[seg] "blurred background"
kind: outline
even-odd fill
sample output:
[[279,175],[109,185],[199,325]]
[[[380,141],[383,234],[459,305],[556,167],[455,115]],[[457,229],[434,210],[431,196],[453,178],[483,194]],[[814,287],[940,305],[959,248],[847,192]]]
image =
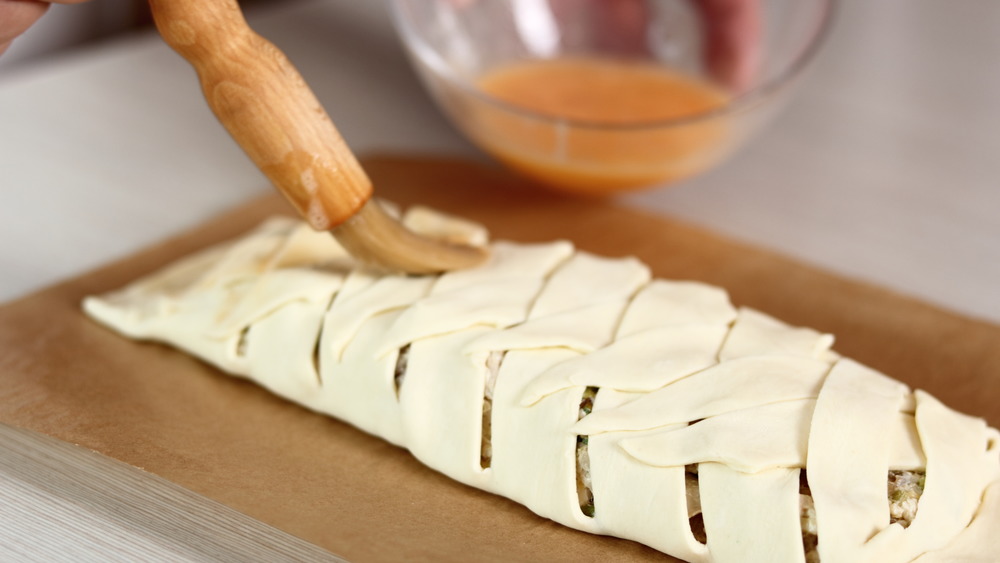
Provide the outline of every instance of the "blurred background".
[[[830,38],[806,73],[787,109],[762,136],[724,166],[672,188],[624,196],[620,202],[689,221],[845,275],[885,285],[977,317],[1000,321],[1000,76],[1000,0],[841,0]],[[152,36],[105,50],[65,48],[133,35],[150,22],[145,0],[94,0],[82,5],[56,6],[0,59],[0,124],[21,134],[0,145],[7,167],[0,171],[0,184],[56,187],[65,204],[44,214],[28,214],[47,201],[43,189],[21,190],[0,206],[0,224],[9,229],[56,228],[90,210],[94,224],[106,224],[113,210],[141,197],[148,210],[133,201],[128,218],[114,218],[124,234],[93,230],[47,246],[10,245],[1,257],[0,301],[163,238],[183,225],[157,211],[183,198],[189,212],[181,218],[190,225],[248,198],[246,187],[266,189],[257,172],[229,144],[197,95],[179,96],[191,86],[172,83],[191,70]],[[473,152],[424,95],[387,19],[384,0],[243,0],[244,7],[264,8],[260,31],[277,42],[300,67],[356,151]],[[55,166],[38,171],[34,154],[55,155],[89,174],[73,176]],[[146,130],[159,132],[139,144],[126,137]],[[108,156],[121,153],[132,159],[128,167],[117,166]],[[142,192],[126,188],[141,181],[153,185]],[[91,135],[85,148],[73,143],[83,134]],[[158,113],[147,111],[145,103],[160,104]],[[54,135],[61,127],[73,134]],[[107,102],[119,94],[123,103]]]

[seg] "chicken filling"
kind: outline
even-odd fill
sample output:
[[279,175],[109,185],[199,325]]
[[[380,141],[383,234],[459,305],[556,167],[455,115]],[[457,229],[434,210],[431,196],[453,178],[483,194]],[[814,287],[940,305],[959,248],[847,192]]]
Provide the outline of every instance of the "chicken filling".
[[235,352],[238,357],[245,357],[247,353],[248,341],[249,326],[242,328],[239,334],[238,339],[236,346]]
[[911,524],[917,513],[919,499],[923,493],[925,481],[925,473],[921,471],[894,471],[889,471],[888,488],[888,495],[890,503],[890,523],[898,523],[905,528]]
[[698,480],[698,467],[696,463],[685,466],[685,489],[689,522],[694,538],[701,543],[706,543],[707,539],[701,510],[699,485]]
[[398,352],[394,373],[394,385],[397,399],[406,373],[409,357],[410,345],[408,344],[400,348]]
[[[581,510],[587,517],[593,517],[595,513],[595,507],[590,474],[589,439],[588,435],[578,435],[576,439],[576,479],[578,498]],[[578,420],[583,418],[592,412],[594,401],[599,390],[599,387],[587,387],[582,394],[578,416]]]
[[806,472],[802,470],[799,476],[800,480],[799,487],[800,522],[802,533],[803,548],[804,550],[806,563],[819,563],[818,542],[818,530],[816,520],[815,504],[808,485]]
[[492,453],[492,411],[493,395],[500,367],[506,352],[494,351],[487,358],[486,363],[487,373],[484,388],[484,395],[482,411],[481,440],[481,449],[480,460],[481,468],[485,469],[491,467]]

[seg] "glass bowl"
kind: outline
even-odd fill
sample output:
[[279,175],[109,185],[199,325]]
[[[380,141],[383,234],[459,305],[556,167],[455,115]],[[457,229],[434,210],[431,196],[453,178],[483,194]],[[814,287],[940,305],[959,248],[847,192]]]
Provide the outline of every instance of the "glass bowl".
[[813,56],[829,26],[834,0],[392,0],[394,21],[420,77],[439,106],[468,138],[500,161],[547,186],[574,193],[601,194],[666,185],[705,171],[741,146],[775,114],[794,79]]

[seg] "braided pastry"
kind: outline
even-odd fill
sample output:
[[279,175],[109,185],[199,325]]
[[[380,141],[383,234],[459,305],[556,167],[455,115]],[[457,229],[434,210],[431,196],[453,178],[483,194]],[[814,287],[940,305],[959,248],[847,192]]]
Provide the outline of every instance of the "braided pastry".
[[[694,282],[653,280],[646,266],[633,259],[606,259],[576,250],[567,242],[540,244],[493,243],[491,261],[478,268],[434,277],[381,276],[357,268],[332,238],[289,219],[275,218],[240,239],[199,253],[114,293],[85,300],[86,313],[130,337],[164,341],[313,410],[334,416],[410,450],[421,462],[463,483],[511,498],[543,516],[579,530],[631,539],[688,561],[843,562],[994,560],[1000,550],[1000,434],[982,421],[950,410],[933,397],[832,352],[832,336],[785,324],[754,310],[733,308],[723,290]],[[416,231],[486,243],[481,227],[417,208],[404,219]]]

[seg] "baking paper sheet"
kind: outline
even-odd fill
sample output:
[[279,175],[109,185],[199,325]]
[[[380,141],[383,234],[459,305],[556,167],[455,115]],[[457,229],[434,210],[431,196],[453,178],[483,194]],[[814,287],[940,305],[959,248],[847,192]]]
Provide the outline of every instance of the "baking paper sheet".
[[[290,208],[277,194],[245,205],[196,229],[112,265],[0,307],[0,422],[39,431],[145,469],[354,561],[669,561],[674,560],[637,543],[576,532],[541,518],[513,502],[456,483],[419,464],[408,453],[332,419],[307,411],[163,345],[131,342],[84,318],[78,306],[83,296],[111,290],[199,248],[242,233],[272,213],[290,213]],[[962,317],[876,287],[840,278],[762,250],[739,244],[691,226],[625,209],[607,201],[570,199],[523,188],[523,182],[492,166],[451,160],[384,156],[363,160],[379,195],[406,206],[421,203],[477,220],[490,227],[493,237],[525,241],[569,239],[583,249],[610,256],[635,255],[650,265],[657,277],[700,280],[727,288],[736,304],[755,307],[793,324],[808,326],[837,335],[835,349],[909,384],[933,393],[948,405],[1000,426],[1000,327]]]

